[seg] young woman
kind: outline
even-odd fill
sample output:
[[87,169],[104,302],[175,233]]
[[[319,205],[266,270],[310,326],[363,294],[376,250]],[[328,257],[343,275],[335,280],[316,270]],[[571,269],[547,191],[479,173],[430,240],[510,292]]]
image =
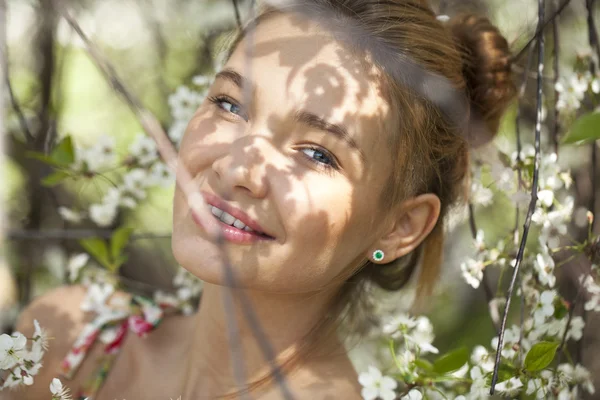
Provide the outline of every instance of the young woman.
[[[118,357],[91,386],[85,384],[104,352],[100,343],[94,344],[70,381],[64,381],[77,394],[81,389],[96,400],[121,399],[181,399],[237,398],[247,393],[256,399],[281,399],[288,392],[298,399],[360,399],[358,378],[345,352],[339,328],[343,323],[346,332],[357,332],[368,287],[374,284],[393,291],[402,287],[419,266],[418,289],[421,294],[428,294],[440,268],[445,215],[461,196],[467,175],[469,140],[486,141],[496,132],[501,114],[514,94],[507,43],[487,19],[465,15],[443,23],[423,0],[313,0],[267,6],[234,43],[228,61],[211,86],[208,96],[190,122],[180,148],[179,167],[187,169],[219,222],[236,285],[229,304],[225,258],[191,210],[181,190],[175,191],[172,248],[178,263],[205,282],[200,306],[194,317],[170,316],[144,338],[127,334]],[[7,394],[15,399],[47,399],[49,381],[60,372],[61,363],[88,319],[79,309],[85,290],[72,287],[59,289],[35,301],[22,315],[19,331],[30,334],[34,317],[55,336],[41,373],[27,392]],[[272,351],[272,360],[265,360],[265,354],[243,310],[250,304]],[[237,341],[230,341],[228,315],[235,321]],[[276,382],[273,364],[283,376],[284,388]],[[243,372],[235,361],[243,359]]]

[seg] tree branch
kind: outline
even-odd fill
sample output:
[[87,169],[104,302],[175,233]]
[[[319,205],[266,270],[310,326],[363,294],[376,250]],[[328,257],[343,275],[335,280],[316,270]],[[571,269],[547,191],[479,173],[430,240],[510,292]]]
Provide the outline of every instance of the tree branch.
[[536,39],[539,35],[539,34],[543,32],[548,24],[550,22],[561,13],[570,2],[572,0],[565,0],[553,13],[547,21],[542,24],[538,21],[538,25],[535,33],[534,34],[515,56],[511,57],[513,62],[517,62],[523,55],[530,46]]
[[496,356],[490,391],[493,396],[496,383],[497,383],[502,349],[504,344],[504,337],[507,319],[512,297],[520,266],[523,259],[526,244],[531,223],[531,219],[536,207],[540,161],[540,147],[541,125],[543,82],[542,75],[544,64],[544,46],[543,25],[545,10],[545,0],[538,0],[538,63],[537,96],[537,110],[535,132],[535,161],[530,203],[524,225],[523,233],[517,255],[513,273],[507,294],[507,299],[503,315]]
[[[491,287],[489,279],[488,268],[484,268],[483,273],[482,284],[488,305],[489,310],[491,319],[495,332],[499,331],[500,322],[498,310],[496,303],[494,300],[494,293]],[[469,203],[468,207],[469,213],[469,224],[473,240],[475,240],[477,236],[477,228],[474,213],[474,209],[473,204]]]
[[[114,234],[114,230],[102,229],[50,229],[46,230],[9,230],[6,235],[8,240],[77,240],[95,237],[108,239]],[[132,240],[148,239],[166,239],[171,237],[171,234],[157,233],[145,233],[133,234],[131,237]]]

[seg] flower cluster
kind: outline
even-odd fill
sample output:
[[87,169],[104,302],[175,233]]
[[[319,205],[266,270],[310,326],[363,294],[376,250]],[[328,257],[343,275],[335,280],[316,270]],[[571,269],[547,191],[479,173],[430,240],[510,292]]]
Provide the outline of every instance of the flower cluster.
[[48,340],[46,332],[40,326],[37,320],[34,320],[34,333],[30,341],[31,345],[28,347],[28,339],[21,333],[15,331],[12,335],[4,334],[0,335],[0,390],[7,388],[12,388],[21,385],[29,385],[33,384],[33,378],[39,371],[42,366],[41,360],[48,347]]
[[187,86],[180,86],[174,93],[169,96],[168,102],[173,120],[168,132],[169,137],[178,147],[184,134],[188,124],[194,113],[207,96],[207,86],[211,83],[212,79],[206,76],[199,75],[192,79],[193,89]]
[[63,219],[73,223],[78,223],[88,216],[96,224],[103,227],[111,225],[117,215],[120,208],[133,209],[146,198],[148,189],[155,187],[170,187],[175,183],[174,175],[164,162],[160,160],[155,142],[151,138],[139,133],[129,147],[127,155],[124,159],[117,157],[114,138],[107,136],[103,136],[91,147],[74,146],[75,161],[69,167],[70,172],[76,176],[92,177],[113,171],[121,167],[126,167],[126,172],[122,175],[120,184],[110,187],[99,203],[91,204],[87,211],[76,210],[65,207],[59,207],[58,211]]
[[592,75],[588,70],[584,73],[574,73],[569,76],[563,77],[556,83],[555,88],[556,92],[559,94],[556,106],[561,112],[568,113],[574,112],[580,108],[586,94],[590,92],[594,94],[600,94],[600,75]]

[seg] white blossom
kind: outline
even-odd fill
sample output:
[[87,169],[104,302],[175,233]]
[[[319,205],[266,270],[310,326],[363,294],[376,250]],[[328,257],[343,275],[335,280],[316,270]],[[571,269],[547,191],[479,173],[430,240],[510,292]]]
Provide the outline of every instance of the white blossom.
[[358,379],[360,384],[363,386],[361,393],[364,400],[374,400],[378,398],[385,400],[393,400],[396,398],[395,391],[397,383],[394,379],[388,376],[383,376],[380,370],[373,366],[369,366],[368,371],[360,374]]
[[82,221],[83,217],[81,213],[66,207],[61,206],[59,207],[58,208],[58,212],[62,219],[66,221],[74,223],[78,223]]
[[93,146],[85,148],[77,148],[76,153],[75,168],[82,169],[84,164],[86,165],[88,170],[96,172],[112,167],[116,164],[116,156],[115,149],[116,143],[114,137],[107,135],[101,135],[97,140]]
[[107,204],[91,204],[89,211],[90,217],[93,222],[102,227],[109,226],[114,220],[117,214],[117,205],[109,203]]
[[151,167],[148,181],[150,185],[155,185],[164,187],[168,187],[172,186],[175,182],[175,175],[165,164],[161,162],[157,162]]
[[536,324],[539,325],[543,324],[545,322],[546,318],[553,315],[555,310],[553,303],[556,296],[556,291],[552,290],[548,290],[541,293],[538,304],[536,306],[533,317]]
[[10,369],[19,363],[24,355],[26,350],[25,348],[27,340],[21,333],[16,332],[12,335],[4,334],[0,335],[0,369]]
[[478,260],[472,259],[468,259],[460,265],[461,270],[464,278],[468,284],[474,288],[478,288],[483,278],[483,271],[484,267],[483,262]]
[[151,164],[156,160],[158,156],[156,144],[153,139],[143,134],[138,134],[133,142],[129,147],[129,152],[132,156],[136,158],[137,162],[142,166],[147,166]]
[[418,390],[414,388],[413,388],[404,396],[401,397],[401,400],[421,400],[423,397],[422,393]]
[[554,270],[555,264],[553,259],[547,252],[538,253],[534,262],[534,267],[536,271],[541,284],[545,285],[549,287],[554,287],[556,279],[554,274]]
[[519,389],[524,385],[518,377],[514,377],[499,383],[495,387],[497,391],[501,393],[505,393],[508,395],[514,395],[519,392]]
[[94,283],[89,286],[87,291],[86,296],[80,306],[81,310],[86,311],[93,311],[101,313],[106,309],[106,302],[110,296],[114,293],[115,289],[114,286],[108,283]]
[[71,256],[68,263],[69,279],[70,282],[74,282],[77,278],[80,270],[82,268],[86,265],[90,258],[89,254],[85,253],[79,253]]
[[64,387],[59,379],[55,378],[51,381],[50,387],[50,391],[53,395],[52,400],[70,400],[71,398],[70,392],[68,388]]

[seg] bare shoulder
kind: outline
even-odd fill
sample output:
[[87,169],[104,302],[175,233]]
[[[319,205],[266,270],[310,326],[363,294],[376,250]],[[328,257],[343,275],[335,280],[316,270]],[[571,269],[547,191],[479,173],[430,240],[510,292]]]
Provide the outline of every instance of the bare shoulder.
[[53,290],[33,300],[20,314],[16,329],[27,337],[32,337],[34,330],[33,320],[37,320],[42,328],[46,330],[49,340],[49,348],[42,360],[43,365],[38,374],[34,378],[34,385],[0,393],[0,400],[17,400],[24,399],[33,400],[42,399],[47,400],[50,395],[49,386],[53,378],[59,377],[61,363],[63,358],[67,354],[78,335],[90,318],[79,308],[86,295],[86,289],[82,286],[64,286]]

